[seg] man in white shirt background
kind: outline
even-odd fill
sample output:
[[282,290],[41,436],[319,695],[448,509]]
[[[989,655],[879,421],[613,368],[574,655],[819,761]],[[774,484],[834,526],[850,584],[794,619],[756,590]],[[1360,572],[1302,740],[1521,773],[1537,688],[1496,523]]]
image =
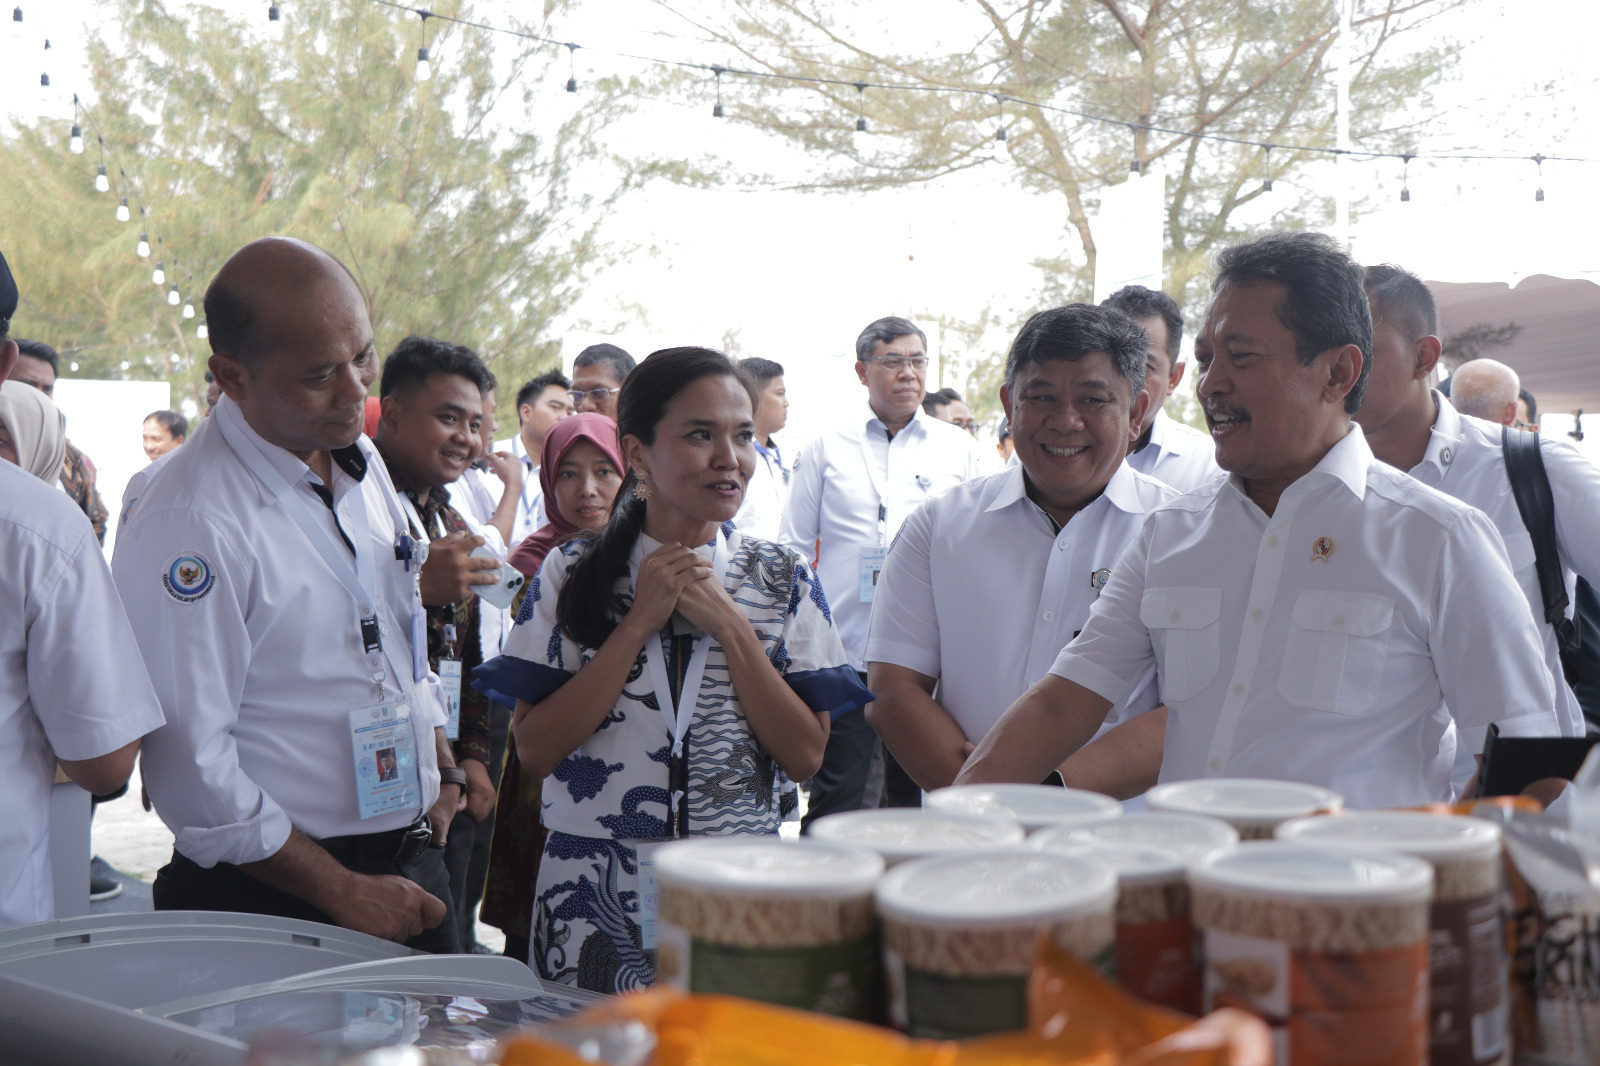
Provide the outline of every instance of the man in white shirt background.
[[739,368],[757,386],[758,404],[755,413],[755,443],[758,461],[747,486],[744,500],[734,520],[735,526],[745,535],[771,541],[777,541],[788,492],[789,471],[785,466],[781,450],[774,436],[786,426],[788,406],[783,367],[774,361],[757,357],[740,360]]
[[1480,358],[1463,363],[1452,376],[1449,395],[1458,412],[1500,425],[1511,426],[1518,420],[1517,404],[1521,390],[1519,377],[1511,367],[1492,359]]
[[128,514],[113,563],[118,585],[168,722],[145,742],[143,779],[156,809],[175,835],[175,852],[152,889],[157,907],[267,913],[337,924],[435,952],[460,950],[441,851],[466,778],[452,761],[437,678],[429,669],[417,579],[423,552],[405,530],[405,515],[383,463],[362,431],[366,392],[378,369],[364,298],[349,273],[327,253],[298,241],[270,237],[245,246],[224,264],[205,295],[213,373],[225,393],[214,413],[160,469]]
[[495,413],[498,402],[498,385],[493,373],[488,373],[490,387],[482,393],[482,421],[476,435],[473,460],[461,477],[446,488],[450,503],[484,533],[494,531],[488,542],[503,556],[512,538],[520,505],[523,465],[516,454],[508,450],[496,450],[494,439],[498,428]]
[[934,418],[953,424],[970,433],[976,433],[976,423],[970,409],[959,392],[952,388],[946,387],[926,396],[922,405],[924,413]]
[[[1118,311],[1081,303],[1040,312],[1029,319],[1010,347],[1001,397],[1020,463],[961,484],[921,504],[903,524],[886,558],[874,605],[867,645],[868,683],[877,700],[866,708],[867,719],[912,778],[926,791],[952,784],[967,756],[1013,701],[1048,672],[1060,650],[1075,636],[1148,511],[1179,494],[1128,466],[1126,445],[1139,434],[1148,397],[1144,390],[1149,343],[1140,327]],[[1154,682],[1146,682],[1117,709],[1117,716],[1139,714],[1156,706]]]
[[599,343],[585,348],[574,358],[571,397],[576,413],[598,413],[615,420],[617,416],[617,404],[621,386],[637,363],[625,349],[608,343]]
[[[868,400],[858,418],[825,432],[804,447],[795,461],[779,540],[809,558],[815,553],[819,575],[852,667],[864,673],[868,622],[885,553],[902,523],[923,501],[981,473],[981,456],[970,433],[925,415],[921,410],[928,357],[924,332],[906,318],[888,317],[872,322],[857,338],[855,371]],[[889,755],[883,758],[883,795],[868,785],[875,756],[882,746],[860,711],[852,711],[834,720],[822,768],[812,779],[806,821],[836,811],[877,805],[914,806],[920,803],[920,789]]]
[[496,451],[509,451],[520,461],[522,472],[517,511],[511,535],[507,543],[508,549],[544,524],[541,487],[538,473],[545,436],[556,423],[575,412],[570,396],[571,382],[557,368],[531,379],[518,390],[517,405],[520,427],[517,435],[496,445]]
[[1145,391],[1151,396],[1138,438],[1129,446],[1129,465],[1184,493],[1222,475],[1214,457],[1214,445],[1207,436],[1165,414],[1165,400],[1181,383],[1187,366],[1179,357],[1184,324],[1180,306],[1166,293],[1131,284],[1101,300],[1101,306],[1119,310],[1141,326],[1149,339],[1149,354],[1145,376]]
[[1202,371],[1199,392],[1226,477],[1154,510],[1114,572],[1081,635],[1060,654],[1050,674],[1008,709],[965,766],[958,782],[1036,781],[1092,737],[1112,705],[1130,693],[1153,664],[1169,718],[1159,760],[1161,781],[1228,776],[1295,780],[1333,788],[1354,808],[1412,805],[1452,798],[1450,728],[1467,747],[1479,750],[1491,722],[1506,736],[1558,734],[1553,690],[1534,623],[1491,522],[1476,511],[1375,460],[1351,414],[1359,409],[1371,362],[1371,320],[1362,271],[1327,235],[1277,233],[1224,250],[1195,355]]

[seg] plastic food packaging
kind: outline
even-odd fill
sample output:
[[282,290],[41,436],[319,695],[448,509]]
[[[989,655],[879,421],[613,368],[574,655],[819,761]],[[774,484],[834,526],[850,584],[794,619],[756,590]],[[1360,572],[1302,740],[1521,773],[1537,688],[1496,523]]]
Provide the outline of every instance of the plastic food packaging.
[[1103,862],[1024,848],[928,858],[902,864],[885,875],[875,898],[883,923],[885,981],[889,1023],[913,1036],[952,1039],[1022,1028],[1026,1020],[1026,986],[1041,935],[1048,934],[1058,945],[1110,972],[1114,960],[1116,874]]
[[1118,876],[1116,977],[1127,990],[1141,999],[1195,1016],[1202,1008],[1200,969],[1186,869],[1195,858],[1217,848],[1238,844],[1238,832],[1219,820],[1197,816],[1143,812],[1082,826],[1063,826],[1042,831],[1030,838],[1029,847],[1069,854],[1088,854],[1111,863]]
[[1373,848],[1412,855],[1432,864],[1436,878],[1430,911],[1431,967],[1430,1061],[1433,1066],[1485,1066],[1509,1062],[1507,993],[1508,969],[1500,896],[1502,860],[1500,827],[1482,819],[1407,811],[1371,811],[1290,820],[1277,828],[1278,839],[1303,844]]
[[1243,840],[1270,839],[1278,825],[1291,818],[1343,810],[1343,797],[1328,789],[1295,782],[1242,778],[1219,778],[1168,783],[1151,789],[1145,797],[1151,811],[1202,815],[1222,820],[1233,826]]
[[954,785],[927,793],[926,804],[931,809],[994,815],[1017,821],[1029,833],[1053,826],[1084,823],[1122,815],[1122,807],[1118,801],[1097,793],[1061,787],[1019,784]]
[[919,808],[885,808],[843,812],[822,817],[813,822],[808,831],[810,838],[859,845],[878,853],[889,867],[913,859],[948,853],[967,853],[988,848],[1021,846],[1025,838],[1022,827],[1012,819],[999,816]]
[[1429,909],[1434,877],[1430,865],[1407,855],[1374,850],[1258,841],[1211,853],[1190,868],[1194,921],[1205,937],[1205,1009],[1234,1005],[1260,1015],[1272,1028],[1277,1066],[1422,1066],[1428,1058],[1429,975]]
[[657,965],[659,983],[695,992],[737,995],[785,1006],[868,1021],[881,1019],[878,939],[872,892],[884,869],[884,861],[872,851],[852,845],[804,838],[789,842],[761,836],[678,841],[661,847],[655,861],[660,896]]

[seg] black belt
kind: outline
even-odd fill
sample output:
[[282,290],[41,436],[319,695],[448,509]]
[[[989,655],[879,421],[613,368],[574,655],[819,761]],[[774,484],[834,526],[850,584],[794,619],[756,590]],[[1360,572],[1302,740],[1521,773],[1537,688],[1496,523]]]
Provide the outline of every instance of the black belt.
[[432,838],[432,829],[429,817],[425,814],[409,826],[377,833],[327,838],[319,841],[320,845],[332,855],[349,859],[353,861],[362,860],[383,862],[408,863],[420,857],[429,846]]

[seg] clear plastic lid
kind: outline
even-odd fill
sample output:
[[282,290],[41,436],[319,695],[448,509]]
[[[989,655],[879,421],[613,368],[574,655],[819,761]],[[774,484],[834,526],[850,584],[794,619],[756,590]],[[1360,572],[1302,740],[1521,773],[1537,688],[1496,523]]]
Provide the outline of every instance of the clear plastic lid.
[[1046,851],[1067,855],[1088,857],[1105,862],[1113,868],[1121,885],[1179,881],[1183,878],[1186,864],[1176,853],[1162,848],[1144,845],[1085,842],[1075,842],[1057,835],[1054,842],[1041,845],[1036,843],[1037,837],[1030,839],[1030,846]]
[[723,895],[748,895],[754,897],[853,897],[867,894],[885,870],[884,860],[875,852],[853,844],[804,838],[786,841],[773,837],[742,836],[675,841],[662,846],[656,854],[655,865],[658,881],[664,885],[713,891]]
[[1053,922],[1112,908],[1115,900],[1118,876],[1109,864],[1099,859],[1019,848],[923,858],[898,865],[882,879],[875,894],[881,915],[908,923],[954,928],[994,927]]
[[1188,875],[1192,886],[1244,893],[1257,898],[1302,899],[1308,902],[1426,902],[1432,897],[1433,869],[1428,863],[1408,855],[1375,849],[1263,841],[1246,843],[1209,853],[1191,864]]
[[816,819],[807,830],[810,838],[856,844],[877,852],[891,865],[928,855],[952,852],[969,852],[984,848],[1020,846],[1026,838],[1022,828],[1015,820],[996,816],[918,808],[886,808],[843,812]]
[[1343,809],[1343,797],[1332,790],[1303,783],[1263,779],[1220,778],[1194,780],[1158,785],[1146,794],[1147,805],[1151,810],[1205,815],[1234,823],[1274,823],[1323,811],[1334,811]]
[[1409,811],[1363,811],[1337,815],[1296,818],[1279,825],[1275,832],[1276,839],[1307,844],[1331,844],[1397,851],[1432,861],[1478,858],[1497,859],[1500,849],[1501,829],[1485,819]]
[[[1185,865],[1209,851],[1239,843],[1239,833],[1225,822],[1205,816],[1148,812],[1139,812],[1082,826],[1062,826],[1044,830],[1030,838],[1029,845],[1036,848],[1070,853],[1086,847],[1103,847],[1135,853],[1155,852],[1170,857],[1163,869],[1179,873]],[[1155,879],[1160,875],[1153,872],[1145,879]],[[1152,859],[1144,863],[1155,869]],[[1129,876],[1119,867],[1125,881]]]
[[954,785],[928,793],[927,805],[935,809],[994,815],[1017,821],[1028,831],[1064,824],[1075,824],[1119,816],[1122,811],[1121,804],[1107,796],[1087,791],[1039,785],[1013,784]]

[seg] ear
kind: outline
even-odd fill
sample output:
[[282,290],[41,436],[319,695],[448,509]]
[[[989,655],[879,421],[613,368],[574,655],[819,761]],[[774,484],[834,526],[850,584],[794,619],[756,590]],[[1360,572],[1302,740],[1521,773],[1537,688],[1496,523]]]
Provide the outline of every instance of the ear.
[[1128,443],[1138,440],[1143,431],[1143,422],[1150,405],[1150,396],[1147,390],[1141,389],[1134,398],[1129,410],[1130,421]]
[[868,385],[866,372],[867,366],[865,362],[858,360],[855,364],[855,369],[860,383],[864,386]]
[[1173,364],[1169,379],[1169,390],[1175,390],[1183,378],[1186,370],[1186,363],[1182,361],[1178,361]]
[[1425,380],[1431,375],[1438,363],[1442,353],[1442,345],[1440,339],[1430,335],[1419,338],[1414,347],[1415,362],[1413,380]]
[[525,423],[531,416],[533,412],[533,404],[521,404],[518,409],[519,425]]
[[647,478],[649,473],[645,462],[646,456],[646,449],[642,441],[636,435],[628,434],[621,438],[622,451],[629,467],[641,478]]
[[1354,387],[1359,379],[1365,358],[1359,346],[1350,343],[1333,350],[1323,393],[1324,401],[1338,406],[1343,410],[1345,398]]
[[1002,385],[1000,391],[1000,399],[1005,416],[1006,424],[1009,425],[1013,422],[1013,412],[1012,397],[1010,389],[1008,385]]
[[232,356],[218,353],[209,357],[208,367],[221,392],[236,403],[247,402],[250,392],[251,377],[244,366]]
[[1499,421],[1503,426],[1510,427],[1514,426],[1517,412],[1516,407],[1516,401],[1514,398],[1505,408]]
[[401,402],[398,396],[391,394],[390,396],[384,397],[380,400],[380,410],[379,429],[391,434],[398,433],[398,423],[401,411]]
[[0,346],[0,381],[6,380],[10,375],[20,357],[20,348],[14,340],[6,339]]

